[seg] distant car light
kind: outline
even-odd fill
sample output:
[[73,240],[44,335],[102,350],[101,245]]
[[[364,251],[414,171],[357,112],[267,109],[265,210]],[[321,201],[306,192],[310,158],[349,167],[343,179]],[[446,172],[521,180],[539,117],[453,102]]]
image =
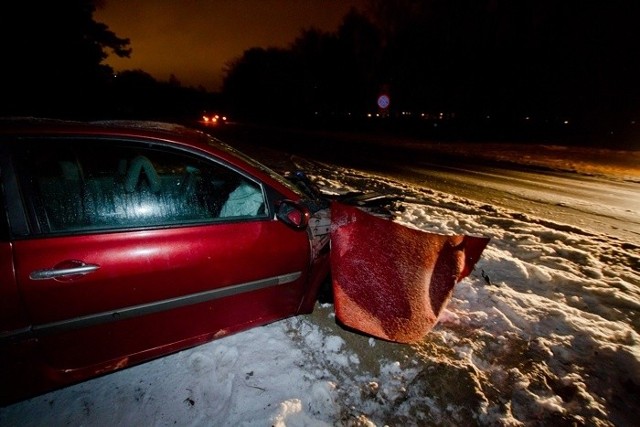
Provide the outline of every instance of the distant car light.
[[226,116],[222,116],[218,114],[206,114],[202,116],[202,123],[208,125],[216,125],[225,123],[227,121],[227,117]]

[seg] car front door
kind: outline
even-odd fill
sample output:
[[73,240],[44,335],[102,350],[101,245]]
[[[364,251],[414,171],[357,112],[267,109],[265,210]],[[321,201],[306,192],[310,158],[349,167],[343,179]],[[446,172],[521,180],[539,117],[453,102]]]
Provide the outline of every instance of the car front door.
[[45,358],[58,375],[67,375],[72,380],[107,371],[259,324],[295,314],[303,294],[309,261],[309,245],[305,231],[296,231],[273,219],[272,203],[263,184],[214,159],[161,144],[70,139],[59,141],[25,141],[14,157],[29,230],[15,242],[14,252],[17,281]]

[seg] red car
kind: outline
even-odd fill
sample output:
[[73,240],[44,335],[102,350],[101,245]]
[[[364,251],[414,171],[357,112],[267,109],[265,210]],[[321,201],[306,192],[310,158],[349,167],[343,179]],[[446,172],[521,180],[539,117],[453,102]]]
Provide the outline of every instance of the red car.
[[248,328],[312,310],[318,289],[329,271],[328,211],[294,184],[208,135],[173,125],[131,122],[87,123],[26,120],[0,122],[0,164],[4,213],[0,227],[0,403],[6,403],[125,367]]

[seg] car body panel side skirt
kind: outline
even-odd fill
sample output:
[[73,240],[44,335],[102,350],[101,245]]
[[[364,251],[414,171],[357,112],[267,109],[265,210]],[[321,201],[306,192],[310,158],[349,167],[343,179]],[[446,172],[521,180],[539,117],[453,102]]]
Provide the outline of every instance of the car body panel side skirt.
[[156,313],[186,306],[198,304],[239,294],[277,286],[285,285],[297,281],[301,276],[303,272],[293,272],[277,276],[225,287],[163,300],[93,314],[34,326],[28,329],[22,329],[13,334],[5,334],[0,340],[20,338],[28,334],[39,336],[111,322]]

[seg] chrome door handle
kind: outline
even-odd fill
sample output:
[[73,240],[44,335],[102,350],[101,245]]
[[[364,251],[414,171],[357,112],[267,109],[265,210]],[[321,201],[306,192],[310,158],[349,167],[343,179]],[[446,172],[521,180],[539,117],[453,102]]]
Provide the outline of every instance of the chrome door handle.
[[99,269],[100,267],[99,265],[91,264],[83,264],[76,267],[64,268],[57,268],[37,270],[30,273],[29,278],[33,280],[41,280],[52,279],[60,277],[70,276],[77,275],[82,275],[90,273]]

